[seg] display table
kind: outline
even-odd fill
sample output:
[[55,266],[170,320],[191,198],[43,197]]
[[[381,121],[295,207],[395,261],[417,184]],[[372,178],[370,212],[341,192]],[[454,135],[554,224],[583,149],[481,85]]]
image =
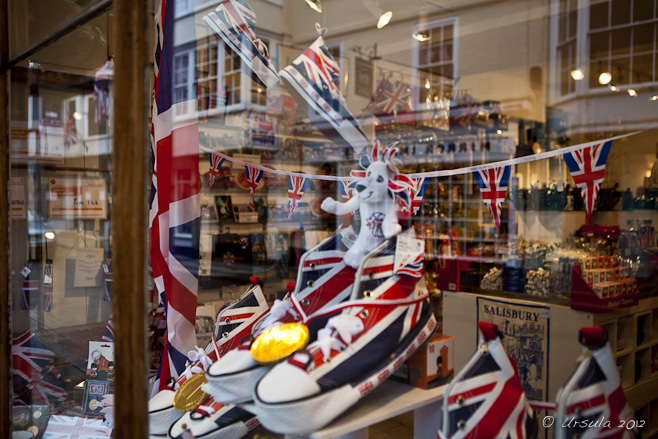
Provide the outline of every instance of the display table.
[[[447,386],[446,385],[432,389],[425,390],[389,379],[328,426],[311,434],[303,435],[285,435],[286,439],[329,439],[333,438],[356,439],[367,439],[369,426],[386,420],[410,411],[414,411],[414,439],[429,438],[436,437],[442,396]],[[249,408],[246,404],[245,409]]]

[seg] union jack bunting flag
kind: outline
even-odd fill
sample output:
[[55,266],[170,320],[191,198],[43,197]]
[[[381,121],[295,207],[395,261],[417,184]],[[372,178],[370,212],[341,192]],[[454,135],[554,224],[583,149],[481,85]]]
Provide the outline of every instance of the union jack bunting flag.
[[470,131],[475,121],[476,121],[479,109],[479,105],[472,96],[463,91],[459,91],[454,101],[454,108],[451,108],[450,113],[450,125],[451,129],[459,131]]
[[496,439],[501,438],[518,439],[535,438],[537,434],[537,422],[533,411],[522,388],[520,378],[503,345],[496,326],[489,323],[480,322],[479,326],[483,336],[480,342],[480,346],[476,353],[450,383],[443,397],[442,413],[439,417],[438,439]]
[[289,213],[288,218],[290,219],[292,215],[297,207],[300,201],[308,186],[308,178],[297,176],[292,176],[288,175],[287,178],[288,187],[289,209]]
[[589,223],[591,214],[595,205],[597,196],[604,178],[606,165],[612,142],[611,141],[591,146],[572,152],[564,154],[564,159],[584,201],[587,213],[587,222]]
[[414,179],[415,187],[411,196],[411,201],[412,212],[415,216],[420,209],[422,202],[423,197],[429,183],[429,179],[424,177]]
[[[563,426],[555,429],[556,439],[582,438],[587,439],[625,439],[640,438],[629,422],[634,416],[627,403],[621,383],[614,356],[602,327],[591,328],[582,328],[580,332],[580,340],[583,345],[584,353],[575,371],[557,393],[557,409],[555,418],[556,426]],[[620,424],[628,427],[620,428]]]
[[[174,122],[174,115],[182,112],[179,107],[188,108],[189,101],[175,102],[173,93],[174,15],[174,1],[162,0],[155,13],[154,92],[151,133],[153,159],[154,159],[150,202],[149,225],[150,233],[149,254],[155,284],[159,294],[163,295],[167,326],[164,353],[153,391],[157,393],[170,378],[177,378],[186,366],[188,352],[193,351],[196,344],[195,324],[198,283],[198,234],[199,226],[200,209],[199,190],[196,178],[178,178],[182,175],[197,176],[199,171],[199,146],[198,123],[196,119]],[[192,236],[185,245],[174,244],[169,237],[176,236]]]
[[113,342],[114,340],[114,331],[113,324],[112,320],[108,320],[102,336],[101,339],[102,341]]
[[484,203],[490,212],[500,233],[501,231],[501,207],[506,197],[509,180],[511,173],[511,166],[506,166],[502,167],[495,167],[483,170],[478,170],[473,173],[475,179],[480,189]]
[[[39,291],[39,279],[30,279],[30,274],[28,270],[28,273],[23,280],[21,300],[21,309],[26,310],[30,310],[31,301],[31,297],[32,293]],[[31,264],[27,262],[26,267],[29,270]]]
[[210,189],[214,184],[217,177],[220,173],[221,167],[225,159],[217,154],[212,153],[209,157],[210,163],[208,188]]
[[72,117],[67,117],[65,124],[65,134],[64,143],[66,147],[69,147],[76,144],[80,142],[76,126],[75,121]]
[[113,283],[113,274],[110,269],[111,261],[109,257],[103,266],[104,276],[104,301],[112,301]]
[[256,210],[256,206],[253,204],[253,200],[254,192],[258,186],[263,176],[263,170],[262,170],[248,166],[245,166],[246,172],[246,176],[249,188],[250,196],[250,200],[249,205],[252,209]]
[[52,264],[47,264],[44,266],[43,289],[44,293],[43,300],[43,307],[44,311],[49,312],[52,310],[53,298],[53,269]]
[[391,79],[390,74],[383,77],[379,84],[375,93],[368,104],[363,110],[364,111],[374,115],[379,119],[383,121],[393,121],[412,124],[416,122],[414,100],[415,102],[415,90],[412,85],[404,82]]
[[39,381],[42,371],[51,365],[54,358],[54,354],[43,341],[36,336],[31,330],[27,330],[26,332],[12,340],[12,366],[14,394],[18,396],[26,391],[26,386],[30,385],[34,380]]

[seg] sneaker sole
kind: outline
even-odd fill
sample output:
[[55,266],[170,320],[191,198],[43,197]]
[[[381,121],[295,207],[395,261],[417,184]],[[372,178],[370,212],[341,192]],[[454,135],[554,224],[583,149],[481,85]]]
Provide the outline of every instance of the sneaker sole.
[[166,437],[168,431],[170,426],[183,416],[183,413],[179,412],[173,406],[149,413],[149,431],[151,435],[157,436]]
[[[278,73],[269,66],[259,57],[252,54],[258,52],[257,48],[250,42],[251,48],[245,47],[245,43],[236,39],[226,24],[213,12],[211,12],[202,18],[214,32],[219,35],[226,44],[249,66],[268,89],[274,87],[279,81]],[[252,48],[254,52],[248,50]],[[222,8],[221,4],[218,8]]]
[[[246,423],[242,421],[239,421],[224,427],[209,431],[206,433],[199,433],[194,431],[194,427],[190,428],[194,438],[197,439],[239,439],[243,437],[252,429],[259,425],[256,417]],[[172,439],[180,438],[182,436],[174,437],[169,434],[165,438]]]
[[266,366],[260,366],[248,370],[226,375],[212,376],[206,374],[207,383],[201,389],[214,397],[216,401],[226,404],[236,404],[253,401],[253,390],[256,384],[260,379],[270,368]]
[[361,129],[335,111],[313,88],[298,70],[292,65],[285,68],[279,72],[279,78],[286,89],[293,94],[298,102],[306,102],[324,120],[329,123],[335,132],[326,134],[328,138],[338,137],[351,146],[356,154],[361,153],[369,143],[369,141]]
[[[399,345],[391,361],[355,383],[347,384],[325,393],[295,401],[271,404],[263,402],[255,394],[256,413],[262,425],[272,431],[284,434],[304,434],[316,431],[324,427],[377,387],[397,370],[407,358],[413,354],[424,342],[430,338],[437,326],[435,316],[430,312],[424,324],[412,335]],[[301,418],[305,423],[303,428],[299,428]]]

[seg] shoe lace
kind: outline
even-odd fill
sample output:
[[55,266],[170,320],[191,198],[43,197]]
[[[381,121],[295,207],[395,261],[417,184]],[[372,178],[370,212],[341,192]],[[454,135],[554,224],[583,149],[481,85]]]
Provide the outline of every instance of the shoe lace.
[[279,324],[284,319],[287,314],[291,314],[295,319],[297,316],[290,301],[288,300],[282,300],[276,299],[272,306],[268,315],[267,315],[258,329],[261,332]]
[[213,363],[212,359],[208,356],[204,350],[196,346],[195,345],[195,350],[189,351],[188,354],[188,358],[191,363],[185,370],[182,375],[187,379],[191,378],[192,375],[206,371]]
[[269,58],[269,51],[267,46],[261,39],[257,38],[256,37],[255,44],[257,48],[260,52],[263,55],[267,58]]
[[332,350],[338,351],[342,350],[351,344],[353,338],[362,332],[364,328],[362,320],[354,315],[342,314],[331,318],[327,323],[326,326],[318,331],[318,338],[314,345],[319,347],[323,354],[325,360],[329,359]]

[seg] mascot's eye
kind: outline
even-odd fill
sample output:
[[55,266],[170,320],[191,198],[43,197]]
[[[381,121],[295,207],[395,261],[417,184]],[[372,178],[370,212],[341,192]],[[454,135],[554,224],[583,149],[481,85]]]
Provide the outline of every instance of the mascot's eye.
[[384,180],[385,179],[381,176],[378,176],[376,181],[379,183],[382,183]]

